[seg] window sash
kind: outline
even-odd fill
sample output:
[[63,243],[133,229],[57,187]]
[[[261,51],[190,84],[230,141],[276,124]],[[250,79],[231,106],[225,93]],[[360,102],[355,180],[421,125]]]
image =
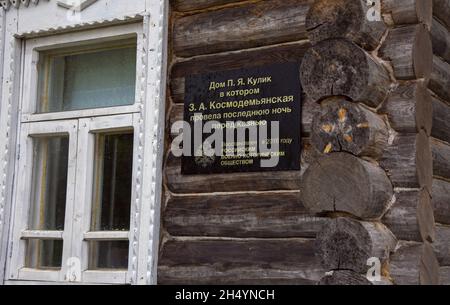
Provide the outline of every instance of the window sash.
[[[64,119],[77,119],[83,117],[88,117],[139,112],[140,108],[139,92],[141,92],[141,83],[137,76],[142,75],[144,66],[142,59],[142,36],[143,30],[142,23],[133,23],[131,24],[121,25],[72,33],[69,35],[58,35],[25,40],[25,46],[24,65],[23,100],[21,122],[29,122]],[[129,38],[137,35],[136,75],[135,96],[135,101],[133,105],[119,106],[67,111],[63,112],[37,113],[38,105],[39,80],[38,78],[39,52],[69,47],[79,48],[93,43],[101,45],[103,43],[107,44],[112,42]]]
[[[10,273],[12,279],[47,280],[49,279],[63,281],[68,267],[64,264],[70,256],[72,239],[70,230],[74,207],[75,191],[76,150],[77,146],[77,139],[78,121],[74,120],[67,121],[43,122],[22,125],[19,138],[20,144],[20,148],[18,166],[18,180],[15,199],[13,238],[14,246],[11,261],[13,268]],[[68,166],[66,200],[66,207],[64,224],[65,230],[58,233],[50,231],[28,230],[29,220],[29,213],[31,206],[32,194],[31,187],[32,183],[33,157],[33,137],[40,136],[61,135],[63,134],[69,136]],[[39,236],[43,239],[47,239],[63,240],[63,248],[61,270],[36,270],[25,267],[27,240],[32,239],[40,239]]]
[[[106,241],[129,240],[128,270],[129,270],[132,262],[132,251],[130,233],[129,231],[110,232],[106,231],[91,231],[91,214],[93,190],[95,142],[95,133],[115,131],[129,129],[133,128],[134,143],[133,152],[133,170],[132,177],[136,176],[138,132],[136,132],[139,114],[126,114],[114,116],[100,117],[88,119],[79,119],[78,147],[84,147],[88,149],[78,150],[78,160],[79,164],[84,164],[89,166],[79,166],[77,169],[76,187],[77,191],[75,199],[78,205],[77,213],[84,215],[81,221],[74,222],[73,227],[73,256],[81,258],[81,262],[82,276],[83,280],[95,283],[103,283],[109,271],[111,275],[111,280],[119,278],[122,279],[122,276],[118,277],[116,275],[121,272],[125,274],[123,283],[127,283],[131,281],[132,275],[130,271],[116,271],[88,270],[89,260],[89,256],[88,241]],[[134,187],[136,182],[132,181],[132,197],[130,200],[130,224],[133,224],[133,216],[135,212],[134,202],[136,198]]]
[[[19,174],[15,213],[16,224],[13,231],[13,249],[11,261],[11,280],[55,281],[60,282],[67,281],[68,267],[66,263],[69,258],[80,258],[81,267],[81,278],[76,281],[91,283],[125,284],[131,282],[131,272],[123,270],[88,270],[89,256],[88,242],[93,241],[130,241],[130,231],[90,231],[94,167],[95,133],[116,131],[133,129],[134,142],[133,153],[133,173],[131,177],[135,177],[138,134],[136,130],[139,119],[139,114],[125,114],[76,120],[23,123],[20,137]],[[29,221],[29,211],[31,203],[31,193],[30,186],[32,182],[33,145],[32,136],[47,136],[61,134],[69,134],[69,162],[66,207],[65,230],[61,231],[29,230],[27,226]],[[63,240],[63,257],[61,271],[25,268],[26,242],[33,239],[46,240]],[[131,210],[129,223],[133,223],[135,191],[133,186],[130,201]],[[129,246],[128,270],[130,269],[132,256],[132,247]]]

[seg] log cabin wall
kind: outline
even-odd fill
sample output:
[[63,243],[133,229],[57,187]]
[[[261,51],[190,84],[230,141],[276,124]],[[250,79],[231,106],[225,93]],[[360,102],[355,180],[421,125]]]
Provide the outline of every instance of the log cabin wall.
[[[381,278],[374,284],[437,284],[440,271],[442,284],[450,282],[450,258],[448,226],[449,204],[450,150],[446,150],[450,136],[448,121],[449,107],[448,31],[449,1],[433,1],[441,8],[432,19],[432,0],[381,1],[381,19],[371,19],[366,1],[342,0],[255,0],[237,1],[215,0],[172,0],[166,136],[166,159],[164,169],[164,201],[158,279],[159,284],[281,284],[371,284],[366,278],[368,258],[375,257],[381,261]],[[184,80],[187,75],[254,66],[287,61],[300,61],[303,91],[301,171],[204,175],[181,175],[181,160],[170,154],[171,140],[179,134],[171,132],[172,123],[183,118]],[[434,40],[439,39],[432,49],[430,29]]]
[[432,146],[434,174],[432,191],[434,214],[436,222],[436,241],[434,246],[437,257],[440,264],[440,274],[441,284],[450,285],[450,1],[434,0],[434,13],[431,30],[431,34],[433,43],[433,68],[429,86],[432,97],[433,109],[433,125],[431,133],[432,138],[431,142]]

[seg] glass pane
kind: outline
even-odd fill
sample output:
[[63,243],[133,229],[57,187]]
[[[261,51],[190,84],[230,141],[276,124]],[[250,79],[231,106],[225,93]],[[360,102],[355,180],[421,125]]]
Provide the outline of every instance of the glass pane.
[[30,215],[30,229],[35,230],[64,230],[64,225],[66,202],[68,160],[69,136],[53,136],[51,137],[39,137],[33,139],[33,180]]
[[89,270],[106,269],[128,269],[128,265],[129,241],[96,241],[89,243],[90,256],[89,263]]
[[132,177],[133,143],[133,132],[113,134],[96,134],[96,145],[94,175],[94,185],[91,230],[94,231],[118,231],[116,230],[128,231],[130,226],[130,213],[131,199]]
[[127,105],[133,104],[135,99],[136,67],[136,45],[134,45],[86,53],[70,54],[43,54],[40,61],[39,72],[40,99],[38,112],[53,112]]
[[38,269],[60,269],[62,264],[63,240],[27,240],[27,257],[25,266],[29,268]]

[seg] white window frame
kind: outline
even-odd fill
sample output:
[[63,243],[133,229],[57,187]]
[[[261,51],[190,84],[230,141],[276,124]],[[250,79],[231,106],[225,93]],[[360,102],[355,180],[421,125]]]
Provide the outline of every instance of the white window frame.
[[[142,101],[139,98],[139,93],[141,89],[141,82],[136,79],[136,94],[135,103],[131,105],[103,108],[44,113],[36,113],[37,106],[38,82],[38,72],[39,52],[60,48],[81,46],[87,44],[99,44],[129,38],[135,35],[137,36],[137,53],[141,52],[139,46],[141,43],[143,30],[142,23],[132,23],[132,24],[113,26],[102,28],[38,38],[27,39],[25,43],[23,97],[21,120],[22,123],[29,122],[56,120],[75,118],[90,117],[128,113],[135,113],[140,111]],[[136,78],[143,74],[142,56],[137,55],[136,72]]]
[[[146,74],[142,53],[144,41],[143,24],[139,22],[38,38],[27,39],[22,63],[23,71],[21,102],[22,111],[19,115],[19,136],[20,146],[14,184],[12,223],[10,250],[11,256],[7,265],[8,280],[21,281],[64,282],[119,284],[131,283],[133,275],[131,271],[132,259],[132,235],[135,213],[136,188],[137,144],[139,140],[139,129],[142,122],[141,113],[143,106],[141,97],[142,83],[139,77]],[[60,48],[95,43],[96,45],[114,40],[120,40],[132,36],[137,36],[136,96],[134,105],[93,109],[46,113],[35,113],[37,105],[38,79],[37,66],[40,52]],[[89,184],[93,177],[94,134],[98,132],[107,132],[123,128],[130,128],[134,129],[133,165],[130,232],[89,232],[89,226],[92,188]],[[49,134],[69,134],[69,163],[75,162],[75,166],[69,166],[68,186],[73,185],[67,193],[65,223],[73,226],[72,230],[66,225],[64,232],[27,231],[29,207],[23,208],[25,202],[28,206],[30,201],[26,194],[30,194],[31,178],[31,136]],[[87,241],[104,240],[129,240],[129,262],[127,271],[115,271],[87,270]],[[65,243],[61,271],[47,271],[24,268],[25,248],[25,240],[41,237],[63,239]],[[80,259],[81,267],[81,276],[66,264],[67,260],[74,257]],[[77,207],[75,216],[75,202]]]
[[[76,158],[78,122],[74,120],[67,121],[41,122],[23,125],[19,138],[21,150],[18,165],[18,176],[20,181],[16,190],[16,197],[17,207],[14,212],[14,228],[13,233],[14,247],[11,259],[11,264],[15,266],[13,273],[10,273],[12,278],[31,280],[64,281],[64,275],[67,271],[66,266],[62,263],[61,271],[28,269],[24,267],[26,252],[26,241],[35,238],[54,238],[59,240],[63,240],[63,262],[69,258],[71,241],[71,231],[66,229],[70,226],[75,196],[74,182],[76,166]],[[68,172],[67,181],[65,231],[28,231],[29,213],[31,206],[31,194],[33,162],[33,137],[44,136],[50,136],[53,135],[69,135],[69,141]]]

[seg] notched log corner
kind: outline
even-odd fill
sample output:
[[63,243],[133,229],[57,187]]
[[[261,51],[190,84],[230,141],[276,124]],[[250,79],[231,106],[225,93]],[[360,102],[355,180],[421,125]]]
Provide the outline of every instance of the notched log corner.
[[348,218],[342,218],[330,219],[322,231],[318,233],[316,244],[317,254],[320,258],[323,265],[329,270],[350,270],[355,272],[364,274],[368,272],[368,267],[367,263],[370,258],[378,258],[382,264],[388,260],[390,253],[394,251],[397,243],[397,241],[393,234],[383,224],[376,222],[359,221]]
[[324,100],[322,103],[321,111],[314,116],[313,120],[311,136],[311,141],[314,147],[321,153],[327,153],[343,151],[351,153],[358,156],[365,156],[377,159],[381,156],[384,150],[388,146],[389,132],[388,127],[381,117],[375,113],[359,104],[351,102],[343,97],[334,97]]
[[421,78],[429,79],[431,74],[433,57],[432,45],[429,31],[421,24],[416,25],[412,25],[391,29],[379,52],[380,56],[384,59],[391,62],[394,72],[396,78],[400,80],[420,79]]
[[316,101],[320,101],[327,97],[336,96],[345,96],[354,101],[362,102],[371,107],[376,107],[386,99],[390,86],[390,79],[387,71],[383,65],[376,61],[364,50],[355,44],[343,39],[330,39],[321,42],[316,45],[311,47],[306,53],[301,66],[301,79],[303,87],[307,95],[312,99]]
[[312,44],[316,44],[321,41],[332,38],[343,38],[352,41],[366,49],[371,50],[375,49],[378,45],[386,29],[386,26],[383,21],[375,21],[367,19],[369,7],[366,1],[344,0],[331,1],[327,0],[317,0],[311,7],[306,18],[306,28],[308,32],[308,36]]
[[300,182],[301,200],[307,209],[312,213],[333,212],[345,212],[363,219],[378,219],[384,214],[388,207],[393,195],[393,188],[388,178],[383,170],[376,165],[347,153],[334,153],[319,158],[308,167]]

